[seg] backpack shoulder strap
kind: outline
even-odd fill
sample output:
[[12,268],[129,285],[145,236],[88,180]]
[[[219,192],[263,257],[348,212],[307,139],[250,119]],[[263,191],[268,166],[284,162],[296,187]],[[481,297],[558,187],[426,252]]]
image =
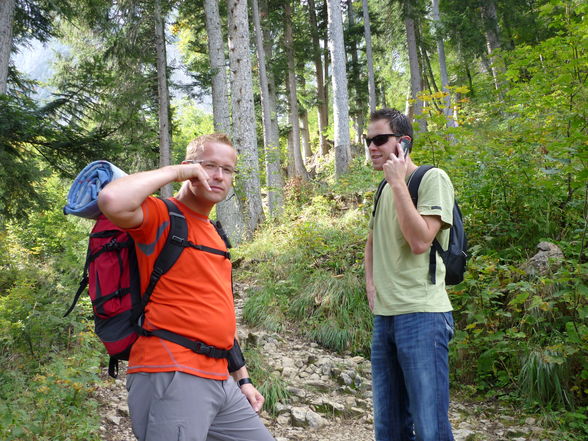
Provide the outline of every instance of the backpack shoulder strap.
[[232,248],[232,245],[227,234],[226,233],[220,221],[216,220],[217,221],[211,221],[217,232],[225,244],[227,248],[228,249]]
[[372,213],[372,217],[375,217],[377,206],[382,192],[387,182],[385,178],[383,178],[378,187],[376,192],[374,204]]
[[408,187],[411,198],[416,208],[418,204],[418,190],[421,182],[426,172],[435,167],[431,165],[424,165],[418,167],[412,174],[409,178]]
[[143,308],[147,303],[158,281],[176,262],[185,248],[182,244],[187,240],[188,232],[188,228],[186,220],[184,216],[179,209],[171,200],[163,199],[168,211],[170,219],[170,227],[165,244],[154,264],[148,287],[143,295],[142,302]]
[[[426,172],[435,167],[431,165],[424,165],[418,167],[409,178],[408,187],[411,198],[415,207],[418,207],[418,190],[421,182]],[[436,245],[438,243],[435,237],[429,255],[429,274],[432,284],[436,284]]]

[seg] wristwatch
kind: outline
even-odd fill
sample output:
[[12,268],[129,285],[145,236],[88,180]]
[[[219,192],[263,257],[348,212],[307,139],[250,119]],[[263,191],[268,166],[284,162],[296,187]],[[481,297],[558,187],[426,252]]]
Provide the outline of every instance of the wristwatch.
[[246,377],[241,379],[237,382],[239,387],[241,387],[246,384],[253,384],[250,378]]

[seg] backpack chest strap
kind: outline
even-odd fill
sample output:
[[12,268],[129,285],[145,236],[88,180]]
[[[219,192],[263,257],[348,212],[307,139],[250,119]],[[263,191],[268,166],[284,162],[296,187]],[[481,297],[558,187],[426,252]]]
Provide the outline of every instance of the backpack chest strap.
[[206,246],[202,245],[197,245],[188,240],[182,238],[177,236],[172,236],[171,240],[175,245],[180,246],[186,248],[193,248],[201,251],[206,252],[213,254],[222,256],[230,260],[230,254],[229,252]]

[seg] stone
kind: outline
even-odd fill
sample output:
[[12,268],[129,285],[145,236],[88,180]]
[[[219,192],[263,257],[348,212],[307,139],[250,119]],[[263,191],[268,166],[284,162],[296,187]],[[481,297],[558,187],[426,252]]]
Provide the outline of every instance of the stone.
[[302,407],[293,407],[291,410],[291,422],[294,427],[304,427],[307,425],[306,416],[307,409]]
[[345,396],[345,405],[348,407],[352,407],[357,405],[357,401],[355,397],[351,396],[347,396],[346,398]]
[[313,379],[312,377],[307,380],[304,383],[305,386],[316,389],[317,390],[323,392],[328,392],[332,390],[332,388],[328,383],[323,381],[319,379]]
[[363,409],[356,407],[352,407],[347,410],[347,412],[348,414],[354,417],[358,417],[362,416],[366,414],[366,411]]
[[287,387],[287,390],[291,395],[296,396],[301,398],[305,398],[306,396],[306,392],[304,389],[298,388],[292,386],[288,386],[290,387]]
[[289,367],[285,367],[282,371],[282,376],[286,378],[290,378],[295,376],[297,374],[297,370],[294,368]]
[[522,269],[529,275],[546,275],[560,267],[563,259],[564,259],[564,255],[561,249],[556,245],[550,242],[540,242],[536,247],[540,250],[526,262],[522,265]]
[[283,426],[287,426],[290,424],[291,416],[289,413],[287,414],[282,414],[278,416],[276,420],[278,424]]
[[460,428],[458,429],[453,429],[453,433],[455,441],[466,441],[467,438],[475,434],[474,433],[474,432],[468,429]]
[[342,372],[337,379],[339,383],[339,384],[348,386],[352,384],[353,384],[353,378],[347,373],[349,372]]
[[246,338],[246,342],[247,346],[252,346],[254,347],[258,345],[259,340],[259,336],[256,334],[252,332],[249,332]]
[[321,404],[319,405],[323,408],[330,413],[334,414],[338,414],[344,412],[346,407],[342,404],[332,400],[324,399],[323,399]]
[[107,420],[117,426],[119,425],[121,421],[121,417],[112,414],[108,414],[106,418]]
[[311,410],[307,410],[305,417],[308,424],[311,428],[315,428],[315,429],[323,426],[327,424],[327,423],[326,419],[325,419],[317,413]]
[[129,412],[128,405],[123,403],[122,403],[118,405],[117,408],[118,413],[122,416],[128,417],[129,416]]

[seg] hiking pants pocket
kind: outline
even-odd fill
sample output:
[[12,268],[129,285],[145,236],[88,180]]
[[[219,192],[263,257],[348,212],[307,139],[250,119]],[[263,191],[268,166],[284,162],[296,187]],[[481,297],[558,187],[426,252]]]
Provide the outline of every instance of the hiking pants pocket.
[[150,424],[149,425],[146,436],[145,441],[185,441],[184,430],[181,422],[168,421],[166,422]]

